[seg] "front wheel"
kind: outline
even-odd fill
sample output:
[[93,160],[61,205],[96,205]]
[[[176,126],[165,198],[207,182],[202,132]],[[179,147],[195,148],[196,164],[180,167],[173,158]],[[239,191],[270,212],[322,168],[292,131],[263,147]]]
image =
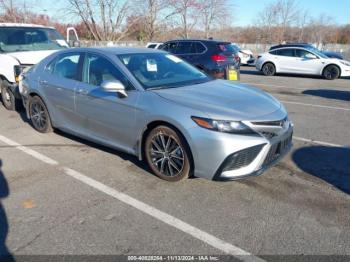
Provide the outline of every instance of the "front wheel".
[[262,71],[265,76],[274,76],[276,73],[276,69],[274,65],[275,64],[269,63],[265,63],[262,68]]
[[4,80],[0,82],[1,84],[1,92],[2,102],[5,108],[8,110],[15,111],[18,106],[19,103],[12,92],[9,87],[9,83],[5,80]]
[[53,129],[52,130],[51,120],[47,109],[45,104],[44,103],[38,96],[34,96],[29,99],[29,114],[33,127],[38,131],[42,133],[48,133],[52,131]]
[[189,177],[191,167],[189,155],[186,145],[184,141],[177,131],[167,126],[158,126],[151,131],[146,138],[144,150],[147,163],[155,175],[164,180],[173,182],[182,180]]
[[340,77],[340,69],[338,67],[334,65],[329,65],[331,66],[328,66],[324,69],[323,74],[324,78],[328,80],[332,80],[336,79]]

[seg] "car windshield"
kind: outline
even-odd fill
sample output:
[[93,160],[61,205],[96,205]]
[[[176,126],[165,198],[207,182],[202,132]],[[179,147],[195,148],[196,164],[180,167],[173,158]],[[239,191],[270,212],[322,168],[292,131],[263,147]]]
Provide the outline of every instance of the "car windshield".
[[173,88],[187,85],[203,83],[212,80],[209,76],[177,57],[173,55],[165,53],[142,53],[140,54],[128,54],[118,55],[119,58],[131,73],[145,89],[162,88]]
[[55,50],[67,48],[68,46],[64,39],[55,29],[47,28],[21,27],[0,27],[0,52],[13,52],[30,51],[51,50]]

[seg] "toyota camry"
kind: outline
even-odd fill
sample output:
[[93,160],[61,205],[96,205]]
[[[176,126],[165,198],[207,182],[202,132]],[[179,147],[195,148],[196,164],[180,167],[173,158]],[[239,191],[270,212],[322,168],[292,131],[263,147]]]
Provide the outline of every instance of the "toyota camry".
[[283,105],[269,94],[257,89],[226,80],[216,80],[175,56],[162,50],[127,48],[77,48],[54,53],[29,70],[22,78],[20,89],[28,117],[36,130],[43,133],[58,129],[75,135],[134,155],[147,162],[152,172],[159,177],[168,181],[176,181],[192,176],[216,180],[232,180],[260,174],[281,159],[291,148],[293,126]]

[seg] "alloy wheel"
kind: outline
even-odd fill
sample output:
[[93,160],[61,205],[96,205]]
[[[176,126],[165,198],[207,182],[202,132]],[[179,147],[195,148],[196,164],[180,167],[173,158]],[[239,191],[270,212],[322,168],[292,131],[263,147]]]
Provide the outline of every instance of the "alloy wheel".
[[43,130],[47,127],[47,123],[48,119],[44,106],[40,103],[39,102],[35,102],[31,104],[30,111],[30,116],[32,120],[32,122],[35,128],[39,130]]
[[153,166],[159,171],[162,175],[170,177],[174,177],[178,175],[183,171],[185,163],[184,152],[181,146],[174,137],[160,132],[151,138],[151,147],[149,152]]

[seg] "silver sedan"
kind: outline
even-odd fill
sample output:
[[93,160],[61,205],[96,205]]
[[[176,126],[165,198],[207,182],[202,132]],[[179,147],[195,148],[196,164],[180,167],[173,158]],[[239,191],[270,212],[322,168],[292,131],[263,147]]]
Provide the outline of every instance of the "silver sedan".
[[215,80],[177,57],[159,50],[128,48],[78,48],[58,52],[48,57],[28,71],[23,77],[20,88],[27,114],[35,129],[44,133],[59,129],[83,138],[135,155],[141,160],[145,160],[155,175],[168,181],[176,181],[192,176],[218,180],[233,180],[253,175],[258,175],[281,159],[291,148],[293,126],[283,105],[270,95],[260,90],[225,80]]

